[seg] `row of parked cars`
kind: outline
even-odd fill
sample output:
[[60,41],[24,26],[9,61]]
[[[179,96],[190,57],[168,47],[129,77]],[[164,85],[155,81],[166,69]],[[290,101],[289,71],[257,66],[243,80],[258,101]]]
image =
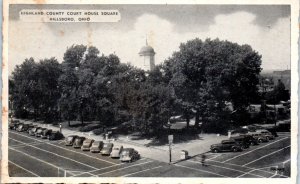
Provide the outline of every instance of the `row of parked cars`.
[[69,135],[65,140],[65,145],[68,146],[72,146],[75,148],[81,148],[82,151],[89,151],[92,153],[100,153],[100,154],[105,156],[109,156],[112,158],[118,158],[122,161],[125,162],[131,162],[140,159],[140,155],[135,149],[131,148],[124,148],[123,146],[119,145],[115,145],[112,143],[105,143],[101,141],[97,141],[83,137],[75,135]]
[[32,123],[28,124],[29,123],[22,123],[18,120],[14,120],[9,124],[9,128],[12,130],[15,130],[19,132],[25,132],[27,133],[31,136],[40,137],[43,139],[55,140],[59,140],[64,138],[63,134],[62,134],[58,131],[54,131],[51,129],[49,129],[37,126],[38,125],[33,125]]
[[255,129],[257,130],[253,130],[246,132],[248,133],[241,133],[237,136],[230,137],[229,140],[224,140],[220,142],[222,143],[211,145],[210,150],[215,153],[223,151],[232,151],[234,152],[241,151],[250,147],[250,146],[257,145],[264,142],[268,142],[271,140],[275,139],[276,135],[277,136],[276,132],[271,132],[265,129]]
[[[131,148],[125,148],[122,146],[115,145],[112,143],[105,143],[102,141],[97,141],[80,136],[74,135],[69,135],[65,140],[65,146],[71,146],[78,149],[79,147],[83,151],[89,151],[92,153],[99,153],[102,155],[106,155],[112,158],[118,158],[122,161],[131,162],[140,159],[140,155],[135,149]],[[60,140],[64,138],[63,134],[58,131],[54,131],[51,129],[40,127],[36,125],[23,123],[18,120],[13,120],[15,121],[10,122],[9,127],[11,130],[15,130],[19,132],[25,132],[32,136],[39,137],[43,139],[56,140]]]

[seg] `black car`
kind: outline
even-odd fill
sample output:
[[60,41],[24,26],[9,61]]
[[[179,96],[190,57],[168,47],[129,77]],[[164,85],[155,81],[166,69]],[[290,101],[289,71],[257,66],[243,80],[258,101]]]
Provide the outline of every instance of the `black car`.
[[12,130],[16,130],[21,123],[19,120],[14,120],[16,121],[13,121],[9,124],[9,128]]
[[234,140],[235,141],[239,144],[241,145],[242,149],[244,149],[249,148],[250,144],[251,144],[249,140],[250,139],[245,138],[247,137],[241,136],[234,136],[236,137],[231,137],[230,140]]
[[41,138],[44,139],[48,138],[49,134],[50,135],[52,131],[52,129],[46,129],[42,131]]
[[85,139],[85,137],[77,137],[74,142],[73,145],[74,148],[81,148]]
[[271,133],[274,137],[278,137],[278,135],[276,129],[277,128],[266,128],[266,131],[267,129],[270,133],[271,131]]
[[211,148],[210,146],[211,151],[215,153],[223,151],[234,151],[232,152],[242,151],[242,148],[240,144],[233,140],[224,140],[219,144],[215,144],[211,145]]
[[251,146],[255,145],[259,145],[259,144],[258,140],[253,137],[253,136],[245,134],[244,134],[239,135],[243,137],[247,140],[246,141],[250,143],[250,145],[253,145]]
[[76,135],[71,135],[67,137],[65,141],[65,145],[68,146],[72,146],[75,140],[78,136]]
[[48,139],[51,140],[59,140],[63,138],[64,137],[63,134],[58,131],[52,131],[49,135]]

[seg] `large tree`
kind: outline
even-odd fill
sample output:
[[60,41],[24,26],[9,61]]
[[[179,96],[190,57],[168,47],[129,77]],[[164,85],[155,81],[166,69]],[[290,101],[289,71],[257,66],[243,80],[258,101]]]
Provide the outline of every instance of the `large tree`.
[[228,117],[228,112],[224,110],[227,102],[232,102],[235,109],[240,112],[244,111],[253,97],[257,95],[257,91],[258,77],[261,70],[261,56],[248,45],[240,45],[227,41],[221,41],[217,39],[213,40],[207,39],[203,41],[197,38],[180,45],[180,50],[174,53],[170,58],[166,60],[164,66],[166,75],[170,78],[169,84],[173,87],[176,97],[176,104],[178,104],[184,116],[186,117],[188,125],[191,114],[195,114],[195,126],[198,126],[201,118],[204,123],[212,119],[215,121],[219,119],[225,121],[224,117]]
[[58,87],[58,79],[61,73],[60,65],[55,58],[46,59],[39,61],[41,62],[36,63],[33,58],[26,59],[20,66],[17,66],[12,74],[11,83],[15,85],[10,91],[12,103],[15,110],[15,115],[18,117],[25,117],[29,113],[33,115],[35,119],[38,117],[44,120],[49,122],[54,120],[58,118],[58,113],[57,102],[60,96],[60,93]]

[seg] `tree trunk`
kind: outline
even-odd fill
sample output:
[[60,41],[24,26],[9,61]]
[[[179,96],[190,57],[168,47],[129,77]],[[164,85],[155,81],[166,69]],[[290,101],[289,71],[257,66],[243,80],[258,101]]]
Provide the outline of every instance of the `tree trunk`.
[[84,121],[82,110],[81,112],[81,123],[83,126],[84,122],[83,119]]
[[70,123],[70,112],[68,110],[68,126],[70,127],[71,126]]
[[34,121],[37,121],[37,111],[38,110],[34,109]]
[[200,119],[200,114],[199,110],[196,111],[195,122],[195,128],[198,128],[199,127]]
[[189,128],[190,121],[190,117],[187,111],[185,115],[186,119],[186,124],[187,122],[186,127],[187,128]]

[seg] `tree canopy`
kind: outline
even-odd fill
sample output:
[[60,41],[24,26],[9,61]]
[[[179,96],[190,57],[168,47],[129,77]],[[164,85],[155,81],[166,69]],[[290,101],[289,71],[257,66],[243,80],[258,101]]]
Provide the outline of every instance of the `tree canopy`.
[[[191,118],[195,118],[195,127],[201,127],[205,130],[210,131],[211,127],[218,127],[214,131],[221,131],[232,124],[236,124],[247,121],[247,108],[251,102],[257,100],[257,88],[261,67],[261,56],[248,45],[240,45],[227,41],[213,40],[209,39],[203,40],[196,38],[180,45],[179,51],[174,52],[172,56],[149,72],[127,64],[123,64],[116,54],[104,55],[95,46],[73,45],[67,49],[60,64],[55,58],[46,59],[35,62],[33,58],[27,59],[13,71],[10,81],[10,98],[13,104],[15,116],[20,117],[27,117],[31,114],[47,121],[59,121],[60,119],[69,121],[69,125],[72,120],[80,120],[84,125],[84,121],[96,121],[107,127],[129,123],[137,130],[145,134],[157,135],[168,122],[172,115],[180,115],[185,118],[189,128]],[[284,87],[279,83],[275,90],[279,100],[282,93]],[[229,111],[229,105],[233,105]]]

